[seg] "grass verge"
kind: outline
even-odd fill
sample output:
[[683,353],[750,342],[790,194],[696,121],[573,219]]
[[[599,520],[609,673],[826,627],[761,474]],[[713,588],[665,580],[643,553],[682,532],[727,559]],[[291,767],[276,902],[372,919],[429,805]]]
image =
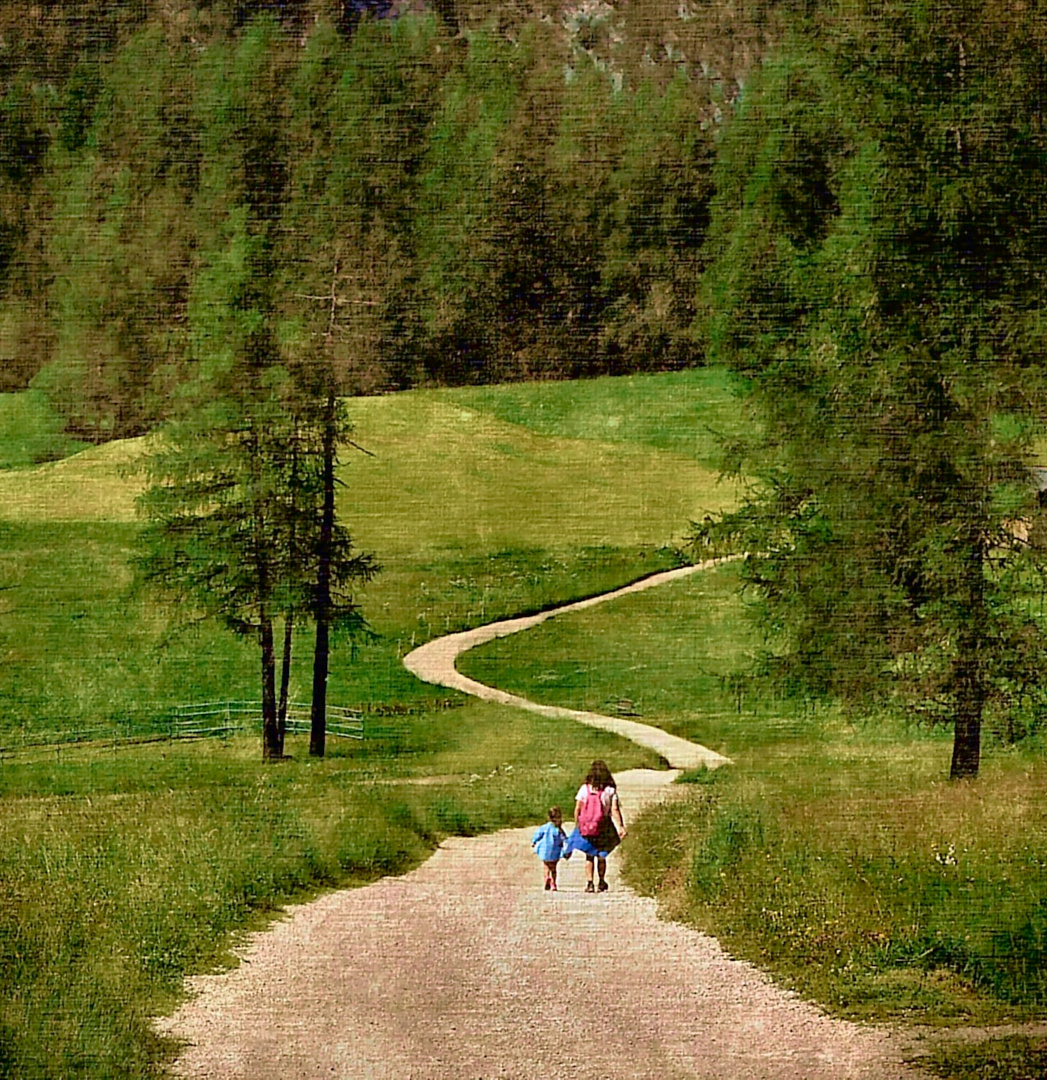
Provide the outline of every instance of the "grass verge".
[[943,1046],[918,1061],[920,1065],[935,1075],[950,1080],[1039,1080],[1047,1075],[1047,1038],[1015,1035],[1001,1038],[995,1038],[971,1045]]

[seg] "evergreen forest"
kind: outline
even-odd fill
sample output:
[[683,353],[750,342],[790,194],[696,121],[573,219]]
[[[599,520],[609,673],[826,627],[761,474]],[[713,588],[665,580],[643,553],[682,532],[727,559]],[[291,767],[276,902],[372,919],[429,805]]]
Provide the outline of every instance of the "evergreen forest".
[[339,391],[352,395],[398,388],[660,370],[703,363],[696,288],[703,268],[716,137],[785,5],[650,2],[633,6],[488,3],[391,4],[385,0],[302,0],[295,2],[91,1],[0,6],[0,390],[36,389],[48,395],[70,434],[92,442],[140,434],[171,416],[178,387],[191,382],[212,341],[214,311],[240,302],[235,268],[249,216],[266,223],[267,316],[277,356],[301,354],[333,278],[338,278],[340,328],[334,359]]

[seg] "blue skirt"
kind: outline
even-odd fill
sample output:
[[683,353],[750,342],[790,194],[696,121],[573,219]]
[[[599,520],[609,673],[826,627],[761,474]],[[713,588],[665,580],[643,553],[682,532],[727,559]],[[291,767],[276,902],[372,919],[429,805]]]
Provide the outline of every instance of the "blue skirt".
[[610,853],[620,842],[620,838],[614,824],[609,819],[605,818],[596,837],[591,839],[583,836],[576,827],[570,835],[564,852],[580,851],[588,857],[597,857],[606,858]]

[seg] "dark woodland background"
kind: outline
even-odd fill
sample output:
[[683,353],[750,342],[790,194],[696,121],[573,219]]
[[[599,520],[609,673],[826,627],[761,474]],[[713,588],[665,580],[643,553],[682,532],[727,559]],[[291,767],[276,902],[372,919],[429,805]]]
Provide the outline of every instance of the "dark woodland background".
[[[39,389],[58,407],[69,432],[92,441],[143,433],[170,414],[173,392],[207,351],[207,313],[229,304],[266,311],[274,351],[293,352],[302,326],[319,317],[335,275],[349,331],[340,335],[339,373],[342,392],[665,369],[703,363],[704,349],[696,321],[715,137],[748,72],[776,36],[790,3],[654,0],[626,5],[499,2],[392,4],[385,0],[256,2],[167,0],[1,4],[0,12],[0,390]],[[253,278],[259,294],[242,303],[228,262],[237,230],[265,238]]]

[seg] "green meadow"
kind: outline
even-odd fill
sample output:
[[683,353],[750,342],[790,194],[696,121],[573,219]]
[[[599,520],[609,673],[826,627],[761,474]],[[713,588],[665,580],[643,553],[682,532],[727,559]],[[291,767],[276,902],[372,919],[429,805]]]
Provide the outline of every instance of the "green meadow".
[[[384,570],[360,597],[379,642],[344,650],[332,675],[332,701],[353,707],[403,708],[445,696],[416,682],[399,664],[402,653],[437,634],[615,587],[646,571],[672,565],[672,550],[693,518],[728,504],[735,493],[719,483],[712,437],[693,445],[688,433],[706,395],[723,411],[727,389],[719,372],[700,371],[649,378],[532,385],[530,390],[560,416],[537,426],[500,417],[519,412],[520,387],[425,391],[352,401],[356,440],[369,454],[345,449],[340,509],[361,547],[376,554]],[[148,732],[173,707],[193,701],[255,697],[254,648],[207,624],[183,630],[135,588],[130,566],[135,534],[134,498],[142,483],[133,471],[140,439],[103,445],[37,468],[0,472],[0,601],[5,709],[0,721],[0,741],[32,741],[51,732],[103,729],[129,734]],[[646,422],[632,426],[619,423],[638,384],[648,400]],[[304,695],[310,683],[305,662],[294,669],[291,697]],[[591,434],[576,434],[590,398]]]
[[[708,370],[616,379],[413,392],[351,401],[359,446],[343,453],[341,512],[384,569],[360,596],[377,639],[336,652],[329,700],[364,712],[363,741],[330,740],[326,759],[309,759],[304,737],[289,738],[290,760],[263,767],[258,734],[195,742],[151,742],[174,707],[194,701],[257,697],[255,648],[208,624],[184,627],[133,585],[137,440],[0,471],[0,746],[0,1076],[101,1078],[161,1075],[175,1048],[152,1035],[148,1019],[174,1006],[185,975],[223,965],[237,936],[320,889],[358,884],[417,865],[443,837],[539,821],[551,802],[569,803],[580,771],[597,755],[617,769],[662,764],[650,753],[607,734],[471,700],[415,681],[400,664],[407,650],[441,633],[599,593],[673,563],[690,521],[730,504],[737,492],[718,481],[720,445],[746,432],[722,373]],[[776,697],[745,672],[759,645],[738,597],[736,567],[726,567],[566,617],[466,654],[459,666],[476,677],[548,702],[628,712],[728,754],[733,766],[685,776],[681,800],[636,822],[624,851],[626,875],[669,915],[717,935],[731,953],[751,960],[802,994],[845,1016],[948,1026],[1041,1016],[1047,993],[1047,773],[1040,746],[991,743],[977,784],[948,784],[949,734]],[[944,1077],[1034,1076],[1041,1044],[1019,1038],[957,1049],[945,1046],[926,1062]],[[291,697],[308,693],[307,637],[300,638]],[[59,741],[75,732],[91,735],[82,746]]]
[[[336,651],[329,700],[363,711],[366,736],[360,743],[331,739],[325,760],[309,759],[304,737],[289,738],[290,761],[263,767],[257,734],[188,743],[141,742],[163,731],[171,709],[191,702],[257,698],[256,650],[213,625],[183,625],[134,587],[138,440],[108,444],[60,458],[58,443],[35,464],[24,454],[0,475],[0,747],[0,882],[0,1075],[112,1078],[161,1074],[173,1050],[150,1033],[149,1019],[175,1004],[185,975],[221,964],[237,934],[318,889],[363,882],[416,865],[444,837],[541,820],[552,801],[569,802],[580,771],[597,755],[624,767],[660,764],[654,756],[610,735],[472,701],[416,681],[400,664],[407,649],[449,630],[603,591],[674,562],[673,548],[692,518],[730,502],[732,491],[718,483],[714,438],[691,439],[692,420],[706,399],[725,409],[726,387],[718,372],[547,386],[414,392],[352,401],[357,441],[370,455],[345,448],[340,507],[362,547],[375,552],[384,570],[360,597],[377,639]],[[0,414],[0,448],[12,444],[26,414],[13,406]],[[308,639],[301,637],[291,697],[308,695]],[[638,387],[647,402],[643,424],[622,423]],[[56,430],[46,407],[31,401],[41,437]],[[525,414],[528,392],[549,408]]]

